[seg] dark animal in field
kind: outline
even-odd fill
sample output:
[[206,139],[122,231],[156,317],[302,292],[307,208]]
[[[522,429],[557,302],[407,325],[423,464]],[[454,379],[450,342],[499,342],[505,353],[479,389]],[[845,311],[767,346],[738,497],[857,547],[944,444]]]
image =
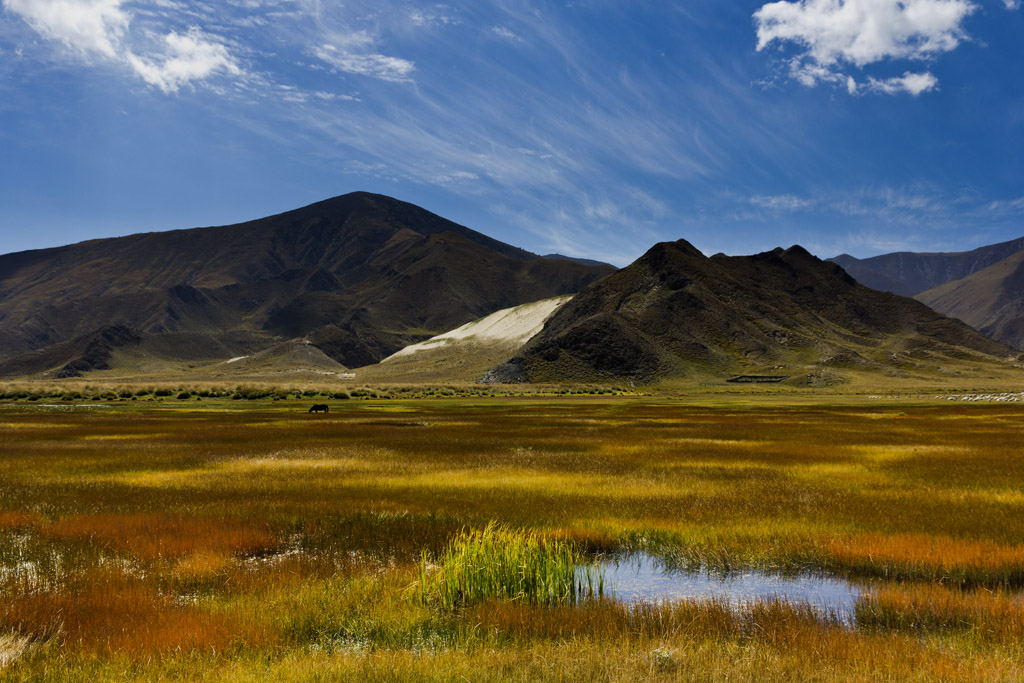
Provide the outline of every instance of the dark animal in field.
[[329,413],[329,406],[326,404],[315,404],[307,411],[310,413],[317,413],[321,412],[325,413]]

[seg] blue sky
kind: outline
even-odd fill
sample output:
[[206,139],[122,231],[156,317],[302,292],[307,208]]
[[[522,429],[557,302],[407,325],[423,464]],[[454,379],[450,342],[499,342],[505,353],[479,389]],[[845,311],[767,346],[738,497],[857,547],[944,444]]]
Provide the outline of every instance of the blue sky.
[[608,0],[423,2],[292,0],[0,0],[0,253],[136,232],[232,223],[280,212],[354,190],[388,193],[507,242],[541,253],[554,251],[626,264],[658,241],[685,238],[706,253],[744,254],[800,243],[823,258],[845,252],[862,257],[896,250],[955,251],[1024,236],[1024,11],[1019,0],[806,0],[797,2]]

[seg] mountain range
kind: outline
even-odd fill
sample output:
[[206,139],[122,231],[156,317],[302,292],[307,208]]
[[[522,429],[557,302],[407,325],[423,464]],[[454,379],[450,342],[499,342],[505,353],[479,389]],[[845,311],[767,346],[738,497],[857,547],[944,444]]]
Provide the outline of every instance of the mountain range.
[[861,259],[845,254],[829,259],[841,266],[860,283],[875,289],[892,292],[906,296],[913,296],[949,281],[960,279],[994,264],[1024,249],[1024,237],[1013,240],[986,246],[963,252],[931,253],[897,252]]
[[[1024,326],[999,326],[1003,316],[1020,313],[1021,259],[1013,260],[1014,241],[961,254],[899,254],[860,260],[845,255],[826,263],[798,246],[747,256],[705,256],[684,240],[658,244],[627,268],[553,254],[539,256],[447,220],[414,205],[380,195],[356,192],[262,219],[234,225],[132,235],[0,256],[0,377],[62,378],[109,370],[130,377],[175,372],[214,378],[272,374],[299,369],[336,376],[354,367],[367,378],[475,379],[547,382],[625,380],[645,382],[676,378],[722,380],[733,375],[808,385],[827,384],[859,375],[937,379],[966,374],[1016,372],[1014,350],[910,298],[865,286],[860,277],[908,291],[940,280],[939,287],[918,295],[963,317],[978,314],[977,326],[991,334],[1015,337]],[[993,288],[1017,292],[990,306],[977,304]],[[963,273],[967,279],[942,280]]]
[[235,225],[133,235],[0,256],[0,375],[49,374],[63,377],[105,367],[124,348],[173,364],[191,364],[252,354],[293,339],[303,339],[345,368],[372,364],[406,346],[503,308],[576,291],[615,270],[613,266],[537,256],[398,200],[358,191],[264,219]]

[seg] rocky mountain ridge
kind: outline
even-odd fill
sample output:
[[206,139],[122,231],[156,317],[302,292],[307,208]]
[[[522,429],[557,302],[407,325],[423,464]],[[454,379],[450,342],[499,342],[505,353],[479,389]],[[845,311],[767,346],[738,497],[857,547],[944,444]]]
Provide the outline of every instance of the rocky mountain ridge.
[[655,245],[636,262],[584,289],[550,318],[542,331],[514,358],[490,372],[489,381],[563,381],[628,379],[645,382],[669,378],[725,377],[734,374],[815,375],[832,371],[875,372],[896,376],[942,372],[946,365],[1006,365],[1014,351],[914,300],[861,285],[836,264],[821,261],[799,246],[748,256],[705,256],[683,240]]

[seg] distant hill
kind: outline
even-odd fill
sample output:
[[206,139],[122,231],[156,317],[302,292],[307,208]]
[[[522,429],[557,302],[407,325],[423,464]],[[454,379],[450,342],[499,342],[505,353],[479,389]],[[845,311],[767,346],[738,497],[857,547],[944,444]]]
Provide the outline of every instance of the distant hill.
[[1011,255],[1024,249],[1024,237],[1006,242],[985,246],[967,252],[929,253],[897,252],[861,259],[845,254],[827,260],[841,266],[860,283],[872,288],[908,296],[915,295],[949,281],[960,279],[998,262]]
[[948,282],[918,294],[915,298],[942,313],[961,320],[990,337],[1017,349],[1024,350],[1024,251],[1020,251],[1005,259],[961,279]]
[[555,253],[543,255],[542,258],[548,259],[565,260],[585,265],[603,267],[614,267],[609,264],[604,262],[585,258],[573,257]]
[[[274,216],[236,225],[141,234],[0,256],[0,370],[8,375],[56,371],[81,359],[96,336],[111,326],[131,330],[140,349],[157,348],[171,361],[180,347],[179,359],[213,355],[219,359],[251,354],[292,339],[306,339],[342,367],[369,365],[406,346],[503,308],[577,291],[616,269],[541,257],[452,222],[413,205],[385,196],[356,192]],[[179,347],[160,340],[173,335],[189,340]],[[94,364],[88,359],[78,366],[85,372]]]
[[860,285],[837,265],[821,261],[797,246],[751,256],[707,258],[686,241],[657,244],[633,264],[587,287],[556,312],[515,358],[491,371],[488,381],[562,381],[630,379],[641,381],[679,377],[722,379],[733,374],[792,376],[805,383],[828,382],[850,373],[872,372],[895,376],[936,376],[970,367],[1008,367],[1013,351],[955,320],[942,316],[917,301]]

